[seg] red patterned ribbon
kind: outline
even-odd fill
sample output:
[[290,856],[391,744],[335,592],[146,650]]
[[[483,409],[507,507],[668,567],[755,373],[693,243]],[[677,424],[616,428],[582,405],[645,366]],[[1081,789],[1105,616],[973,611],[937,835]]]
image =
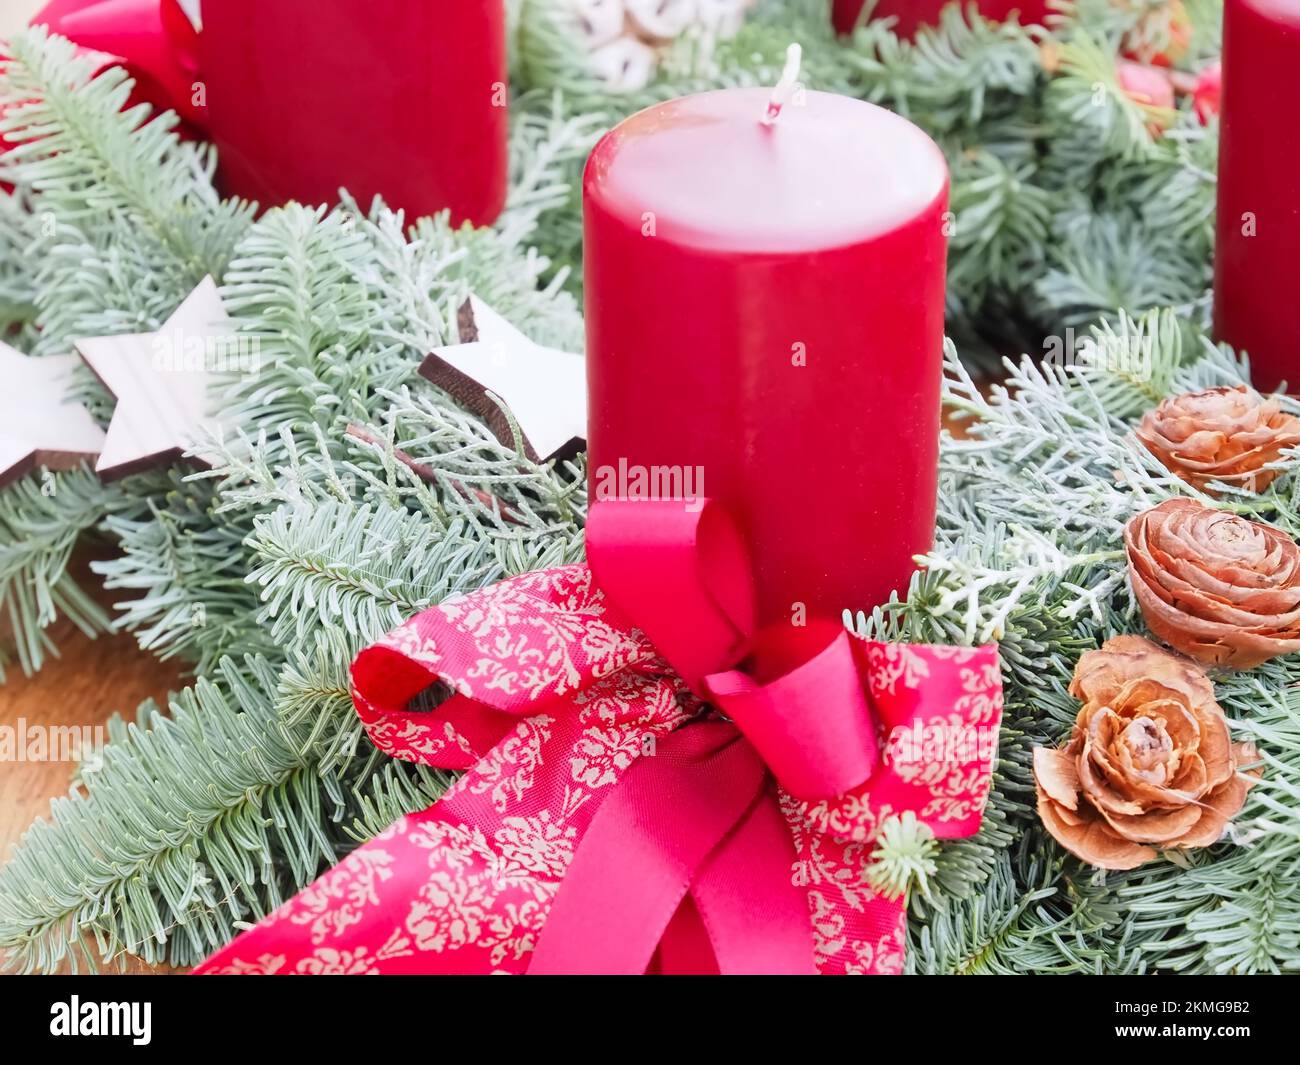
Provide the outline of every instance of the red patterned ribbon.
[[[902,969],[906,909],[874,888],[869,873],[882,822],[909,811],[941,839],[977,832],[989,785],[1002,697],[996,649],[892,644],[860,640],[834,625],[787,626],[753,635],[753,591],[743,541],[718,506],[640,501],[597,503],[587,529],[589,563],[526,574],[424,611],[359,655],[353,666],[355,706],[373,742],[396,757],[466,772],[438,803],[393,825],[198,968],[203,973],[769,972],[892,973]],[[409,702],[435,684],[443,700],[432,710],[411,709]]]

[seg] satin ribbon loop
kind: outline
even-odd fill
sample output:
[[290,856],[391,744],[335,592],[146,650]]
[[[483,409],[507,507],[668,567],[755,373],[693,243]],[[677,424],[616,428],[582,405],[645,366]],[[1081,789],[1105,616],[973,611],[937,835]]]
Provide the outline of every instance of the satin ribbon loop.
[[752,568],[747,545],[726,511],[712,500],[613,500],[598,502],[591,508],[586,529],[588,561],[597,583],[615,609],[641,631],[695,692],[702,695],[704,676],[737,663],[755,629],[756,610]]
[[[449,690],[440,701],[434,697],[438,686],[448,682],[432,668],[392,647],[376,645],[366,648],[353,664],[353,677],[369,677],[367,684],[354,679],[352,695],[359,717],[375,745],[394,757],[449,770],[469,769],[500,740],[512,723],[512,715]],[[417,709],[412,703],[424,693],[430,693],[428,709]],[[423,743],[412,743],[412,738],[419,733],[429,738]],[[358,664],[364,655],[365,662],[358,674]]]
[[[645,973],[701,867],[752,809],[763,793],[767,771],[753,750],[727,723],[715,721],[691,725],[664,739],[654,756],[641,759],[628,770],[618,789],[601,805],[572,861],[540,935],[529,968],[530,974],[624,975]],[[797,898],[803,919],[806,943],[806,905]],[[778,855],[790,851],[788,834]]]
[[867,781],[875,771],[879,760],[875,720],[853,647],[856,638],[837,625],[834,634],[822,651],[765,685],[746,672],[735,670],[710,675],[705,682],[711,701],[738,726],[784,788],[796,798],[808,800],[841,796]]
[[[857,657],[841,624],[814,618],[807,625],[773,625],[755,637],[754,580],[748,551],[741,533],[716,501],[600,500],[591,509],[587,530],[588,558],[597,582],[620,613],[643,632],[692,689],[717,705],[744,733],[784,787],[797,798],[826,798],[841,795],[867,780],[878,761],[876,730]],[[741,668],[731,669],[743,656],[748,656]]]
[[789,877],[795,854],[767,769],[757,752],[729,723],[713,720],[689,724],[663,740],[654,756],[641,759],[629,769],[617,791],[601,806],[575,855],[536,944],[530,974],[628,974],[648,971],[815,974],[807,899]]
[[596,686],[612,669],[641,677],[636,694],[662,707],[673,700],[679,683],[664,677],[666,668],[645,636],[628,632],[608,620],[605,601],[587,566],[575,565],[522,574],[499,583],[491,591],[456,596],[416,615],[359,653],[352,663],[353,695],[357,712],[373,743],[392,756],[440,768],[471,768],[523,719],[553,709],[561,715],[573,715],[573,697]]
[[157,108],[175,110],[184,120],[202,128],[206,110],[194,101],[198,71],[198,31],[177,0],[54,0],[33,19],[33,23],[46,23],[50,29],[88,50],[102,53],[124,66],[140,85],[141,93]]

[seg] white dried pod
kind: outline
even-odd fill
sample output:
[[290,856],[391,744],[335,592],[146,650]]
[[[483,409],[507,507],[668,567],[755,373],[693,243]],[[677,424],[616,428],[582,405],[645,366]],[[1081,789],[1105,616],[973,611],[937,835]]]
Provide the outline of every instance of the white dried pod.
[[624,30],[626,18],[625,0],[566,0],[577,22],[578,32],[587,50],[593,50],[620,37]]
[[668,42],[674,40],[695,22],[699,9],[699,0],[624,0],[629,21],[642,39],[654,42]]
[[177,5],[197,31],[202,29],[202,18],[201,13],[200,0],[177,0]]
[[654,75],[657,65],[657,54],[649,45],[633,37],[621,37],[590,53],[593,73],[612,88],[621,91],[634,91],[647,85]]
[[743,24],[748,9],[751,5],[751,0],[696,0],[699,11],[697,21],[706,30],[724,38],[732,37],[739,31]]

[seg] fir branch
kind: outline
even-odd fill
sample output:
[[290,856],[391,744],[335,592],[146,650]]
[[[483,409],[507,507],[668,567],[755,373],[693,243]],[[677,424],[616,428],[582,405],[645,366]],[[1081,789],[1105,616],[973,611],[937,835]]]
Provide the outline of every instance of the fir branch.
[[12,345],[27,349],[36,338],[33,327],[37,315],[36,290],[27,256],[28,248],[38,239],[40,222],[31,210],[28,198],[19,192],[8,193],[0,188],[0,334]]
[[134,632],[140,647],[165,659],[178,656],[195,664],[196,672],[204,674],[223,656],[274,652],[276,647],[255,618],[257,599],[244,581],[249,555],[243,544],[247,527],[215,517],[213,493],[201,484],[187,483],[175,472],[167,478],[167,490],[147,497],[130,512],[112,515],[101,526],[122,548],[119,557],[92,563],[92,569],[104,578],[104,588],[140,593],[134,597],[116,602],[115,628]]
[[92,77],[99,62],[92,55],[80,56],[69,42],[36,27],[14,35],[7,44],[12,57],[4,66],[0,95],[18,102],[8,109],[4,133],[16,146],[4,157],[8,179],[32,191],[32,210],[44,221],[34,257],[43,351],[61,349],[74,336],[131,331],[166,314],[206,274],[220,276],[236,241],[251,217],[251,209],[237,201],[221,201],[210,183],[215,161],[208,150],[178,140],[175,115],[151,116],[144,104],[123,111],[132,85],[119,66]]
[[1062,974],[1099,971],[1106,956],[1081,934],[1090,924],[1087,913],[1065,904],[1051,882],[1051,870],[1032,861],[1028,870],[1020,871],[1011,855],[1004,855],[978,894],[933,910],[920,898],[911,902],[911,932],[907,957],[907,972],[934,975],[1011,975],[1029,972]]
[[1078,32],[1060,47],[1061,72],[1048,89],[1046,109],[1063,126],[1077,131],[1070,145],[1087,141],[1096,146],[1093,150],[1107,157],[1127,160],[1144,159],[1158,150],[1148,125],[1172,117],[1157,109],[1134,102],[1119,84],[1114,51],[1083,32]]
[[69,557],[81,536],[106,517],[129,505],[129,500],[117,486],[106,486],[85,469],[19,480],[0,493],[0,599],[8,624],[8,633],[21,668],[29,674],[40,668],[46,655],[56,651],[45,630],[60,616],[66,617],[88,636],[108,630],[109,618],[68,572]]
[[949,205],[954,218],[951,236],[950,299],[959,299],[968,307],[979,307],[994,289],[1009,289],[1042,259],[1052,215],[1051,194],[1033,183],[1034,163],[1009,164],[988,150],[974,150],[960,155],[954,163],[953,190]]
[[260,616],[276,642],[304,643],[316,626],[336,626],[362,642],[371,641],[448,594],[487,583],[495,571],[489,545],[469,538],[454,527],[443,532],[431,528],[420,516],[393,509],[330,503],[315,507],[283,507],[257,520],[250,542],[256,561],[246,580],[259,588],[263,606]]
[[[1043,72],[1032,32],[1011,21],[989,21],[955,4],[944,9],[938,25],[921,27],[911,45],[890,34],[872,38],[861,30],[852,45],[862,56],[864,45],[873,44],[879,66],[869,72],[880,79],[868,92],[888,101],[893,107],[934,131],[974,128],[1009,101],[1030,96],[1038,87]],[[871,69],[863,58],[858,69],[865,73]]]

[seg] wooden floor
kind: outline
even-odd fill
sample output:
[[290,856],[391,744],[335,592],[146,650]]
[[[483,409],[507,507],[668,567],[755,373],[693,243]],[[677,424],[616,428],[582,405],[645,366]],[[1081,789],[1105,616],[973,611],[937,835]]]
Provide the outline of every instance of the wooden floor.
[[[64,622],[54,630],[63,657],[29,679],[16,668],[10,669],[7,682],[0,686],[0,725],[15,726],[21,717],[30,725],[96,725],[106,720],[115,711],[131,713],[145,697],[159,698],[182,685],[179,666],[161,664],[155,659],[140,652],[129,634],[90,640]],[[35,819],[48,814],[50,799],[67,793],[73,766],[68,763],[0,762],[0,863],[7,859],[17,841]],[[47,0],[0,0],[0,40],[26,24],[29,18],[42,8]],[[85,588],[98,586],[86,570],[87,558],[81,557],[76,565],[88,577]]]
[[[7,682],[0,686],[0,726],[86,726],[102,725],[115,711],[130,717],[140,702],[151,697],[162,703],[169,692],[185,686],[181,664],[163,663],[141,651],[129,633],[90,639],[66,622],[59,622],[52,630],[61,655],[32,677],[24,677],[16,666],[10,667]],[[51,798],[67,794],[74,766],[72,762],[0,762],[0,861],[7,860],[14,846],[35,819],[48,816]],[[77,557],[73,566],[87,589],[99,588],[98,579],[88,571],[89,553]],[[113,596],[100,590],[96,598],[107,607]]]
[[[169,692],[185,686],[180,663],[163,663],[139,650],[134,638],[127,633],[90,639],[62,620],[52,630],[61,655],[29,678],[11,663],[7,681],[0,687],[0,724],[17,728],[21,718],[27,726],[101,726],[115,711],[131,718],[138,704],[150,696],[162,702]],[[0,861],[8,858],[13,846],[33,820],[48,813],[50,799],[67,793],[74,766],[71,762],[20,762],[0,762]],[[88,554],[75,559],[75,568],[87,589],[97,589],[97,578],[88,572]],[[107,607],[112,597],[101,590],[96,597]]]

